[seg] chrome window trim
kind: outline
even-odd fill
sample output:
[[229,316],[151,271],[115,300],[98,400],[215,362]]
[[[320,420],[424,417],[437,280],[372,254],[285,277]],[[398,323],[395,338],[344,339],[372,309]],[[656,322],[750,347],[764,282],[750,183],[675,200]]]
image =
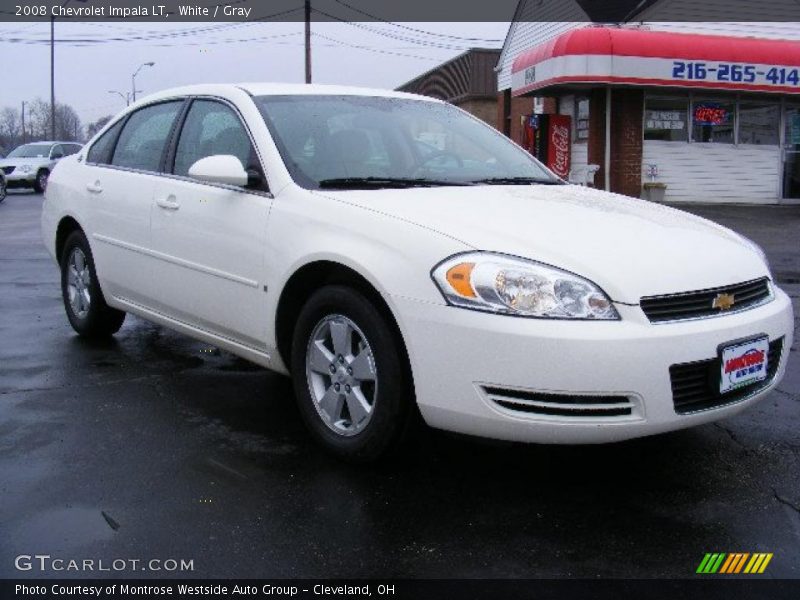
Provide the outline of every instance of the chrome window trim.
[[[228,106],[234,111],[247,134],[255,153],[264,178],[267,179],[267,186],[270,187],[264,161],[261,152],[249,127],[241,112],[235,104],[225,98],[209,94],[201,94],[197,95],[179,96],[162,98],[138,107],[134,110],[124,114],[121,118],[109,123],[104,129],[103,133],[124,119],[138,111],[153,105],[167,102],[203,99],[218,101]],[[254,190],[232,185],[201,181],[193,178],[159,171],[153,171],[123,167],[117,165],[89,162],[88,156],[94,144],[86,150],[86,165],[95,167],[111,169],[139,174],[144,174],[187,182],[202,185],[261,196],[274,199],[273,192],[266,190]],[[176,148],[185,122],[185,115],[183,124],[181,122],[181,130],[177,132]]]

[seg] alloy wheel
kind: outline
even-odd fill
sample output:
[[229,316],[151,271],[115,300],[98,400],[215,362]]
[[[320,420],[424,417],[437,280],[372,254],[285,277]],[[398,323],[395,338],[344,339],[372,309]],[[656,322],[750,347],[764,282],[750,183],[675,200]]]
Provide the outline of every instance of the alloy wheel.
[[326,316],[312,330],[306,352],[306,376],[309,390],[318,414],[329,429],[339,435],[349,437],[360,433],[369,423],[374,413],[377,394],[378,379],[373,352],[363,331],[349,318],[340,314]]
[[88,262],[84,253],[80,248],[76,247],[72,251],[69,256],[67,263],[67,287],[69,303],[74,315],[80,319],[85,319],[89,312],[91,305],[91,293],[90,291],[91,279]]

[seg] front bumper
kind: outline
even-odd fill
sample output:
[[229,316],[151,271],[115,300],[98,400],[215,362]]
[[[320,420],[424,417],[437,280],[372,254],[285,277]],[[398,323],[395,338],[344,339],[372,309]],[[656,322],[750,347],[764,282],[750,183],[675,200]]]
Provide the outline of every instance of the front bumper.
[[22,172],[19,168],[15,168],[13,172],[5,175],[8,188],[32,187],[36,178],[36,171]]
[[[598,443],[618,441],[692,426],[734,415],[764,397],[782,379],[792,341],[794,324],[791,302],[785,293],[775,288],[775,300],[754,309],[712,318],[663,324],[651,324],[638,306],[617,305],[622,320],[599,322],[532,319],[496,315],[396,297],[392,299],[410,356],[418,405],[426,422],[433,427],[477,436],[514,441],[553,443]],[[715,358],[721,344],[766,333],[771,341],[783,337],[783,349],[778,367],[769,385],[737,402],[689,414],[677,414],[674,408],[669,366]],[[521,413],[495,403],[486,388],[520,391],[533,394],[628,398],[631,414],[608,416]]]

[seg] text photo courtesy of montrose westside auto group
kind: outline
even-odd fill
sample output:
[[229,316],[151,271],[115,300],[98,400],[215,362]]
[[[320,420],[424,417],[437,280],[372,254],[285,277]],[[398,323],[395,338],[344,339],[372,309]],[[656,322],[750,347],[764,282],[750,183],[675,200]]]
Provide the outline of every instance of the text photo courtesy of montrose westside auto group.
[[109,0],[0,1],[0,537],[0,598],[254,597],[359,598],[796,598],[800,589],[800,364],[796,335],[800,303],[800,4],[779,0],[688,3],[682,0],[515,0],[392,4],[366,0],[174,1],[151,5]]

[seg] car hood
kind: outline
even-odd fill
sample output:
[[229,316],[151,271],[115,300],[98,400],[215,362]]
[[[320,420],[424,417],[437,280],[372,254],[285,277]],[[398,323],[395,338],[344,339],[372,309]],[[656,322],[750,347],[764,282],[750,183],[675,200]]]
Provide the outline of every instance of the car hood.
[[[742,237],[719,225],[679,210],[628,197],[574,185],[533,185],[529,186],[490,186],[331,191],[319,192],[333,198],[425,227],[454,238],[475,249],[505,253],[535,260],[565,269],[594,281],[616,302],[636,304],[642,296],[666,294],[703,289],[742,282],[769,275],[768,267],[758,252]],[[432,266],[446,257],[432,257]]]
[[36,167],[44,165],[50,162],[50,159],[46,157],[20,158],[15,158],[6,158],[0,159],[0,167],[10,166],[19,167],[26,165],[33,167]]

